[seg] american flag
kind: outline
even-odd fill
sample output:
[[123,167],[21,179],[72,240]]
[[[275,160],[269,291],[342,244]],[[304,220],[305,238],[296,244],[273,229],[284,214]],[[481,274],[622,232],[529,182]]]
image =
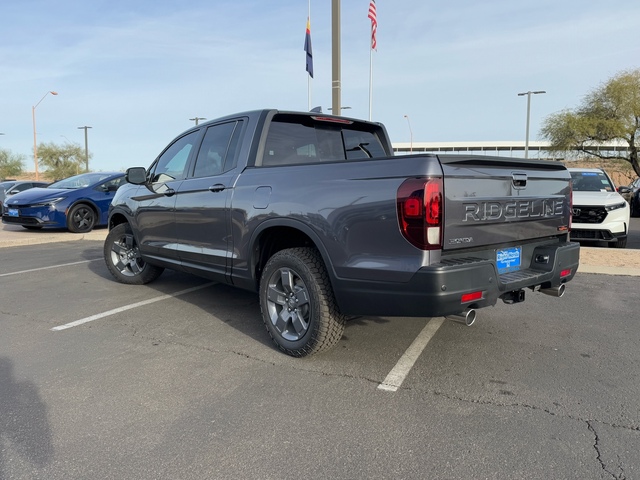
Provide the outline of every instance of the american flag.
[[377,42],[376,38],[377,26],[377,18],[375,0],[371,0],[369,6],[368,17],[371,21],[371,49],[377,50]]

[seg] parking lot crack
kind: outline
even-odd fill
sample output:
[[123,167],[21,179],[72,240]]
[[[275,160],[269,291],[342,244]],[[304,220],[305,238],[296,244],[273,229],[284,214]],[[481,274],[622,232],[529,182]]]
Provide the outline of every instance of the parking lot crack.
[[551,409],[525,403],[516,402],[512,403],[497,402],[492,400],[473,399],[465,398],[459,396],[451,395],[441,391],[433,391],[434,395],[444,397],[451,400],[482,405],[499,407],[524,408],[545,413],[549,415],[581,422],[596,422],[607,427],[635,432],[640,432],[640,426],[631,424],[625,425],[618,423],[613,423],[600,420],[585,419],[574,415],[559,413],[551,410]]
[[[592,421],[586,421],[586,424],[589,430],[594,436],[594,448],[596,452],[596,458],[600,464],[603,471],[610,475],[613,478],[619,480],[625,480],[626,478],[623,470],[621,465],[619,464],[617,468],[621,473],[617,474],[608,469],[606,464],[602,457],[600,446],[600,439],[598,434],[594,426]],[[620,462],[620,458],[618,456],[618,462]]]
[[[222,353],[223,351],[202,345],[196,345],[139,334],[134,328],[131,335],[144,340],[150,341],[154,346],[158,346],[164,344],[196,349],[213,353]],[[358,380],[377,385],[379,384],[379,380],[362,376],[358,376],[344,373],[326,372],[321,370],[306,368],[302,368],[302,366],[292,365],[287,365],[288,367],[301,372],[312,373],[322,376],[351,379]],[[245,352],[233,350],[223,350],[225,352],[257,362],[275,367],[282,366],[282,364],[254,356],[250,355]]]

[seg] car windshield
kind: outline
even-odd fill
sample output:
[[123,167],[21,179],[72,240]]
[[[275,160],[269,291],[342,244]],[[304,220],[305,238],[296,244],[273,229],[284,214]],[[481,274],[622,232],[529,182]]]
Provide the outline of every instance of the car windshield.
[[113,174],[95,173],[89,173],[87,174],[83,174],[67,178],[51,184],[46,188],[59,189],[78,189],[87,187],[110,177]]
[[615,190],[607,175],[603,172],[573,171],[575,172],[571,172],[572,182],[572,187],[573,191],[594,192],[613,192]]

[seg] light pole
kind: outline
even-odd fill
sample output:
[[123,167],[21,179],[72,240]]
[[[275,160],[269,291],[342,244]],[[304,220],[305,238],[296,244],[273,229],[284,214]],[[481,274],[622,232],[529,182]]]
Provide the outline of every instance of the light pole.
[[197,116],[193,118],[188,119],[191,121],[195,121],[195,125],[197,126],[198,125],[200,120],[206,120],[206,118],[202,117],[197,117]]
[[404,115],[404,118],[406,118],[408,123],[410,134],[410,153],[412,153],[413,149],[412,150],[413,144],[413,137],[411,125],[410,120],[408,115]]
[[527,96],[527,111],[526,126],[525,149],[525,159],[528,158],[529,132],[530,118],[530,112],[531,94],[543,94],[547,91],[528,91],[526,92],[518,93],[518,96]]
[[37,107],[44,99],[48,94],[57,95],[59,94],[54,91],[48,91],[40,100],[39,102],[35,104],[32,108],[33,131],[34,141],[34,160],[35,172],[36,180],[39,180],[38,164],[37,155],[37,143],[36,122],[35,111]]
[[85,145],[85,155],[86,171],[88,174],[89,170],[89,161],[88,140],[88,135],[87,133],[88,129],[93,128],[90,126],[82,126],[76,128],[80,129],[84,129]]

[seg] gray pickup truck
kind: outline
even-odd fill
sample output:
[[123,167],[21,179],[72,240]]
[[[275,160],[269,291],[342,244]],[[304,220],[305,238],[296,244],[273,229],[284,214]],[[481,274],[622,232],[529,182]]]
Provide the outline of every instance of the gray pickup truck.
[[499,298],[508,304],[524,301],[526,288],[560,297],[579,265],[579,244],[569,242],[571,219],[570,173],[559,163],[495,157],[427,154],[395,157],[383,124],[315,113],[261,110],[237,114],[200,124],[176,137],[148,168],[136,167],[127,170],[128,183],[118,190],[110,208],[104,257],[111,274],[122,283],[139,285],[154,281],[166,267],[258,292],[263,320],[278,349],[297,358],[333,347],[342,337],[346,318],[353,315],[448,317],[472,325],[478,308],[494,305]]

